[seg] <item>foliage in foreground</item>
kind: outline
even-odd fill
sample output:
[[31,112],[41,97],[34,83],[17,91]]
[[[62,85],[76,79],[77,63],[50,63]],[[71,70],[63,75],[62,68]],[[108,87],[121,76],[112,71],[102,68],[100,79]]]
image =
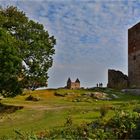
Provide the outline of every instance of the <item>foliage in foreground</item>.
[[[138,113],[137,112],[123,111],[117,111],[113,117],[108,121],[105,121],[104,118],[99,118],[97,121],[89,123],[82,124],[79,126],[74,125],[71,117],[66,118],[66,122],[63,128],[50,130],[51,131],[43,131],[37,134],[22,133],[19,131],[15,131],[16,133],[16,139],[21,140],[40,140],[57,139],[61,139],[78,140],[82,139],[82,140],[101,139],[99,140],[116,139],[126,139],[135,138],[134,132],[136,132],[137,125],[140,118]],[[6,140],[6,138],[3,138],[3,140]]]
[[21,88],[26,88],[31,87],[36,88],[37,86],[41,86],[45,85],[46,87],[46,82],[48,78],[48,69],[52,66],[52,62],[53,62],[52,56],[54,53],[54,46],[56,42],[53,36],[49,36],[49,32],[44,29],[43,25],[29,19],[28,18],[23,11],[18,10],[16,7],[10,6],[11,7],[4,8],[0,8],[0,59],[0,93],[4,96],[16,96],[16,95],[21,93],[22,92]]

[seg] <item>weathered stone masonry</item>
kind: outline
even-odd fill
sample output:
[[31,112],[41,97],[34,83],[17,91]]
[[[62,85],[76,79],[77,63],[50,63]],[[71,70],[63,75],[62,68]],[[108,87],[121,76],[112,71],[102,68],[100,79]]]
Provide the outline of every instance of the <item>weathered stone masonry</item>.
[[120,89],[127,88],[128,86],[128,79],[127,75],[124,74],[120,71],[118,71],[110,69],[108,71],[108,83],[107,87],[111,88]]
[[128,73],[129,81],[129,85],[132,89],[133,87],[137,88],[140,88],[140,23],[137,24],[129,29],[128,30]]

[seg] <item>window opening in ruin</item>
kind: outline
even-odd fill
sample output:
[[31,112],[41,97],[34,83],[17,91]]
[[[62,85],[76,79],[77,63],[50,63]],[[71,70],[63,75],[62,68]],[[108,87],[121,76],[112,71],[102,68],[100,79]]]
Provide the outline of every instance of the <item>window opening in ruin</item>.
[[134,54],[133,59],[134,60],[136,60],[136,56]]

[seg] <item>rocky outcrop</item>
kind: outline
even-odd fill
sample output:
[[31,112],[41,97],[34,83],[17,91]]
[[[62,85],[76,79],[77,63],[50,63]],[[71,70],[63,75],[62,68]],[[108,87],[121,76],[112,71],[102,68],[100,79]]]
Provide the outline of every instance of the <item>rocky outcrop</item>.
[[107,87],[109,88],[120,89],[127,88],[128,86],[128,79],[127,75],[124,74],[120,71],[112,70],[108,70],[108,83]]

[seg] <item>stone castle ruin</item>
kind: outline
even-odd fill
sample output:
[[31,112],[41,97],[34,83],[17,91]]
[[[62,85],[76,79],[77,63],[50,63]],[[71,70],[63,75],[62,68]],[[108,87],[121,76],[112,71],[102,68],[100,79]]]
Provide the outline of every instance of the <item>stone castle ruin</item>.
[[129,29],[128,30],[128,72],[129,82],[129,86],[132,88],[140,88],[140,23],[139,23],[135,25]]
[[128,79],[127,75],[125,75],[120,71],[113,70],[109,69],[108,72],[108,83],[107,87],[112,88],[118,89],[127,88],[128,86]]
[[108,70],[108,87],[111,88],[115,88],[119,89],[126,88],[140,88],[140,23],[138,23],[129,29],[128,30],[128,77],[121,72],[119,71],[112,70]]
[[79,89],[80,87],[80,82],[78,78],[77,78],[75,82],[72,82],[70,78],[69,79],[68,77],[67,84],[66,88],[71,89]]

